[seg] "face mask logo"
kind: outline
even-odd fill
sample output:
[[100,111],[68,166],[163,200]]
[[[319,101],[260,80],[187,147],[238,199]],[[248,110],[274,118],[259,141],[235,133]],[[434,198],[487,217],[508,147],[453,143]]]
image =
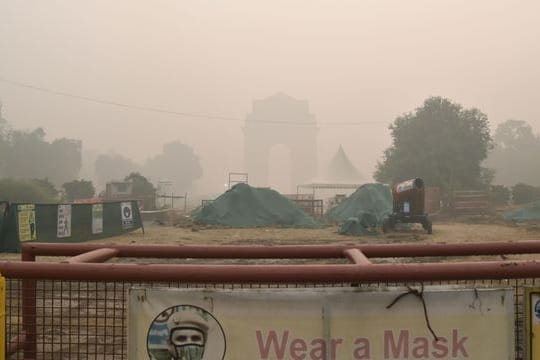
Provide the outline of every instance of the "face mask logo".
[[170,343],[174,351],[176,358],[180,360],[201,360],[204,354],[206,334],[200,329],[192,327],[179,327],[172,329],[170,336]]
[[177,305],[161,311],[156,316],[150,326],[147,338],[147,347],[149,359],[154,360],[222,360],[225,355],[225,338],[222,327],[214,317],[204,309],[190,305]]

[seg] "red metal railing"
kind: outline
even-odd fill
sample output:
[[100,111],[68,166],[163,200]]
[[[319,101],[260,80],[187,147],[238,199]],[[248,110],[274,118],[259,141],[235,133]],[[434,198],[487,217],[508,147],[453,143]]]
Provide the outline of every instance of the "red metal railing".
[[[113,329],[124,328],[124,291],[130,282],[184,286],[191,284],[244,284],[249,287],[255,284],[303,284],[299,286],[323,284],[403,283],[418,282],[453,282],[461,280],[490,281],[496,284],[508,284],[508,279],[515,279],[516,296],[521,296],[519,288],[521,279],[540,279],[540,262],[531,260],[509,261],[427,262],[409,262],[410,258],[423,257],[526,254],[540,253],[540,241],[499,243],[429,244],[383,244],[304,246],[161,246],[66,244],[48,244],[32,243],[22,244],[22,262],[0,262],[0,272],[9,279],[20,279],[20,306],[16,300],[12,306],[21,312],[22,329],[13,333],[7,346],[8,354],[22,354],[24,359],[44,358],[57,356],[55,346],[62,348],[62,335],[59,344],[46,342],[51,330],[46,321],[57,321],[56,312],[61,315],[57,328],[62,328],[62,316],[71,317],[73,312],[64,310],[65,296],[75,297],[77,302],[95,303],[95,314],[91,315],[97,329],[106,333],[109,327],[101,325],[100,313],[108,314],[107,293],[113,297]],[[108,260],[122,258],[193,259],[283,259],[289,263],[292,259],[311,259],[311,264],[206,264],[171,264],[101,263]],[[68,358],[83,351],[70,334]],[[124,352],[116,347],[125,346],[120,339],[120,345],[113,343],[111,358],[124,358]],[[56,262],[35,262],[40,256],[55,256],[70,257]],[[379,263],[383,258],[406,258],[404,263]],[[102,349],[97,346],[92,354],[98,358],[99,351],[108,351],[106,346]],[[73,325],[71,320],[67,318],[70,328],[79,331],[83,327]],[[92,291],[104,292],[105,296],[92,298]],[[47,296],[60,299],[60,306],[48,300]],[[123,331],[118,331],[116,337],[124,339]],[[329,259],[337,259],[332,263],[320,263]],[[42,348],[38,350],[38,338]],[[97,305],[101,301],[103,308]]]
[[76,244],[40,243],[26,243],[22,245],[22,254],[38,256],[74,256],[98,249],[108,248],[118,250],[117,257],[152,258],[182,258],[255,259],[270,258],[290,259],[331,258],[336,259],[343,258],[343,250],[355,248],[363,252],[367,257],[376,258],[401,257],[461,256],[487,255],[540,254],[540,240],[530,240],[515,242],[452,243],[451,244],[443,243],[373,244],[351,245],[290,245],[268,246],[243,246],[231,245],[209,246],[185,245],[150,245]]

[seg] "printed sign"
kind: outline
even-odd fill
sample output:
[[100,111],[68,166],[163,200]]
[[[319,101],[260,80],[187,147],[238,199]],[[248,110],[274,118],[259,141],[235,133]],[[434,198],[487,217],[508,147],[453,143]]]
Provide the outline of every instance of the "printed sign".
[[18,232],[20,242],[28,241],[37,240],[37,233],[35,211],[35,204],[21,204],[17,206],[17,210]]
[[407,201],[406,200],[403,204],[403,212],[406,213],[406,214],[410,212],[410,203]]
[[60,238],[71,237],[71,216],[72,210],[71,205],[67,204],[58,205],[57,212],[57,237]]
[[103,204],[93,204],[92,207],[92,234],[99,234],[103,232]]
[[136,288],[130,289],[128,308],[128,359],[181,359],[202,360],[313,359],[469,359],[479,360],[510,359],[514,358],[514,298],[512,289],[461,289],[433,287],[425,290],[423,296],[427,310],[426,316],[421,299],[413,294],[404,295],[408,290],[392,288],[381,291],[326,289],[252,289],[227,290]]
[[125,230],[126,229],[132,228],[134,224],[133,217],[131,202],[122,202],[121,204],[122,222],[122,226]]
[[525,288],[525,319],[526,327],[525,331],[527,354],[527,359],[532,360],[540,360],[540,288],[536,287]]

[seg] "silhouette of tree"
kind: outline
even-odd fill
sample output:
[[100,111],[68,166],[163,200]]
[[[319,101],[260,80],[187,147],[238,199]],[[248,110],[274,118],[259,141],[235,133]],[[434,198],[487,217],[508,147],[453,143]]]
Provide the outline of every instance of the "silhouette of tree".
[[384,153],[383,161],[378,163],[374,178],[379,181],[392,183],[415,177],[422,177],[428,185],[439,186],[443,192],[448,193],[454,189],[475,188],[484,185],[492,173],[483,169],[481,165],[492,145],[487,116],[476,109],[465,109],[460,105],[442,97],[434,97],[426,99],[424,104],[414,112],[398,117],[390,126],[393,143]]

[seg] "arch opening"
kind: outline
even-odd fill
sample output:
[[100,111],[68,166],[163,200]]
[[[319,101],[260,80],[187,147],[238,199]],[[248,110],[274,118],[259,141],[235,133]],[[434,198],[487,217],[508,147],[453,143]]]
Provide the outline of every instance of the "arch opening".
[[284,144],[276,144],[271,147],[268,157],[268,186],[282,194],[292,194],[294,185],[293,183],[292,154],[290,147]]

